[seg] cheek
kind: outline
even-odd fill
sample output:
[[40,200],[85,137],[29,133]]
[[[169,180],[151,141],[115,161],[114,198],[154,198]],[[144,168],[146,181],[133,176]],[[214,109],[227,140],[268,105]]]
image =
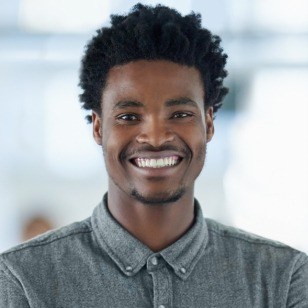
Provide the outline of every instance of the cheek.
[[196,160],[196,164],[197,168],[203,167],[205,159],[206,153],[206,146],[207,146],[205,134],[205,130],[200,127],[200,128],[197,132],[196,130],[193,138],[192,138],[194,147],[193,148],[194,159]]
[[203,165],[203,163],[205,158],[206,152],[206,143],[204,142],[202,143],[197,146],[196,153],[197,154],[196,157],[198,161],[202,162]]
[[103,127],[103,135],[102,142],[103,150],[106,156],[116,150],[117,140],[121,140],[118,135],[116,127],[113,126],[111,122],[110,124],[110,120],[107,120],[103,123],[105,124]]
[[195,163],[192,164],[193,168],[192,168],[195,180],[198,176],[199,176],[203,168],[205,163],[206,151],[206,142],[201,142],[196,146],[195,151],[195,159],[194,157]]
[[107,138],[109,139],[104,141],[102,146],[103,148],[103,152],[106,163],[110,163],[116,160],[118,156],[118,151],[117,144],[115,141],[116,139],[111,138]]
[[106,130],[105,128],[104,132],[103,137],[102,147],[106,165],[114,160],[115,160],[116,155],[117,151],[117,144],[119,144],[115,141],[119,139],[114,135],[114,134],[112,130]]
[[126,150],[129,143],[129,140],[131,140],[131,137],[128,130],[124,130],[120,128],[116,127],[113,128],[105,131],[106,132],[104,136],[103,141],[102,147],[103,147],[104,156],[106,163],[113,164],[114,164],[113,168],[115,168],[120,164],[123,159],[123,154]]
[[199,124],[194,130],[189,132],[190,133],[186,136],[186,140],[190,140],[188,144],[193,152],[193,154],[198,163],[203,164],[206,153],[206,134],[204,125],[201,124],[203,123],[199,123]]

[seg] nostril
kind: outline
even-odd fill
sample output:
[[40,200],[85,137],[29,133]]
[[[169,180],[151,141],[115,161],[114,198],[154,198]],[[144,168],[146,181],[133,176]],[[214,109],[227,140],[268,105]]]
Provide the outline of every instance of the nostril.
[[174,141],[175,137],[175,135],[173,132],[169,131],[162,131],[162,129],[158,129],[158,130],[154,132],[144,133],[139,134],[136,138],[137,142],[140,143],[147,143],[152,145],[153,146],[158,147],[167,142],[169,142]]

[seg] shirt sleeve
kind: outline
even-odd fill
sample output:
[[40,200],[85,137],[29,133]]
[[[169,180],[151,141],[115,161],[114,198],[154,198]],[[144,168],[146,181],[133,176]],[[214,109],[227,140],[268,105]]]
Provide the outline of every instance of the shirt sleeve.
[[293,274],[291,278],[290,287],[288,296],[287,307],[290,308],[304,308],[308,307],[308,256],[302,253],[296,264],[295,263]]
[[22,287],[15,277],[11,274],[7,268],[0,262],[0,307],[13,308],[26,308],[30,307],[27,299],[25,295]]

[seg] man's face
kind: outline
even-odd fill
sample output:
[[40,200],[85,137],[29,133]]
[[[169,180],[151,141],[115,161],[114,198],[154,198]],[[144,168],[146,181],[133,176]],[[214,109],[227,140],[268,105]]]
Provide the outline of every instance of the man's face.
[[212,108],[204,109],[204,91],[198,70],[194,68],[185,66],[168,61],[150,61],[140,60],[112,68],[108,75],[107,83],[102,95],[102,115],[93,114],[93,131],[96,142],[102,146],[110,184],[117,188],[117,193],[132,197],[146,204],[170,203],[179,199],[187,192],[193,192],[194,181],[203,169],[206,150],[206,144],[213,136],[213,119]]

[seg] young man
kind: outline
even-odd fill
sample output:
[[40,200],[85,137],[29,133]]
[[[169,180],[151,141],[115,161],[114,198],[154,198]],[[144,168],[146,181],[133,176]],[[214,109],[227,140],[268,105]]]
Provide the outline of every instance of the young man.
[[126,16],[112,16],[112,27],[100,29],[87,46],[80,75],[83,107],[93,112],[89,119],[93,124],[94,139],[102,148],[109,177],[108,192],[90,218],[46,234],[5,252],[0,259],[0,307],[178,307],[308,307],[308,259],[306,255],[289,247],[220,224],[212,220],[203,218],[200,206],[194,198],[194,182],[203,168],[207,144],[214,134],[213,117],[227,91],[223,86],[226,58],[220,47],[220,39],[201,27],[200,15],[192,14],[183,17],[175,11],[163,6],[149,7],[139,4]]

